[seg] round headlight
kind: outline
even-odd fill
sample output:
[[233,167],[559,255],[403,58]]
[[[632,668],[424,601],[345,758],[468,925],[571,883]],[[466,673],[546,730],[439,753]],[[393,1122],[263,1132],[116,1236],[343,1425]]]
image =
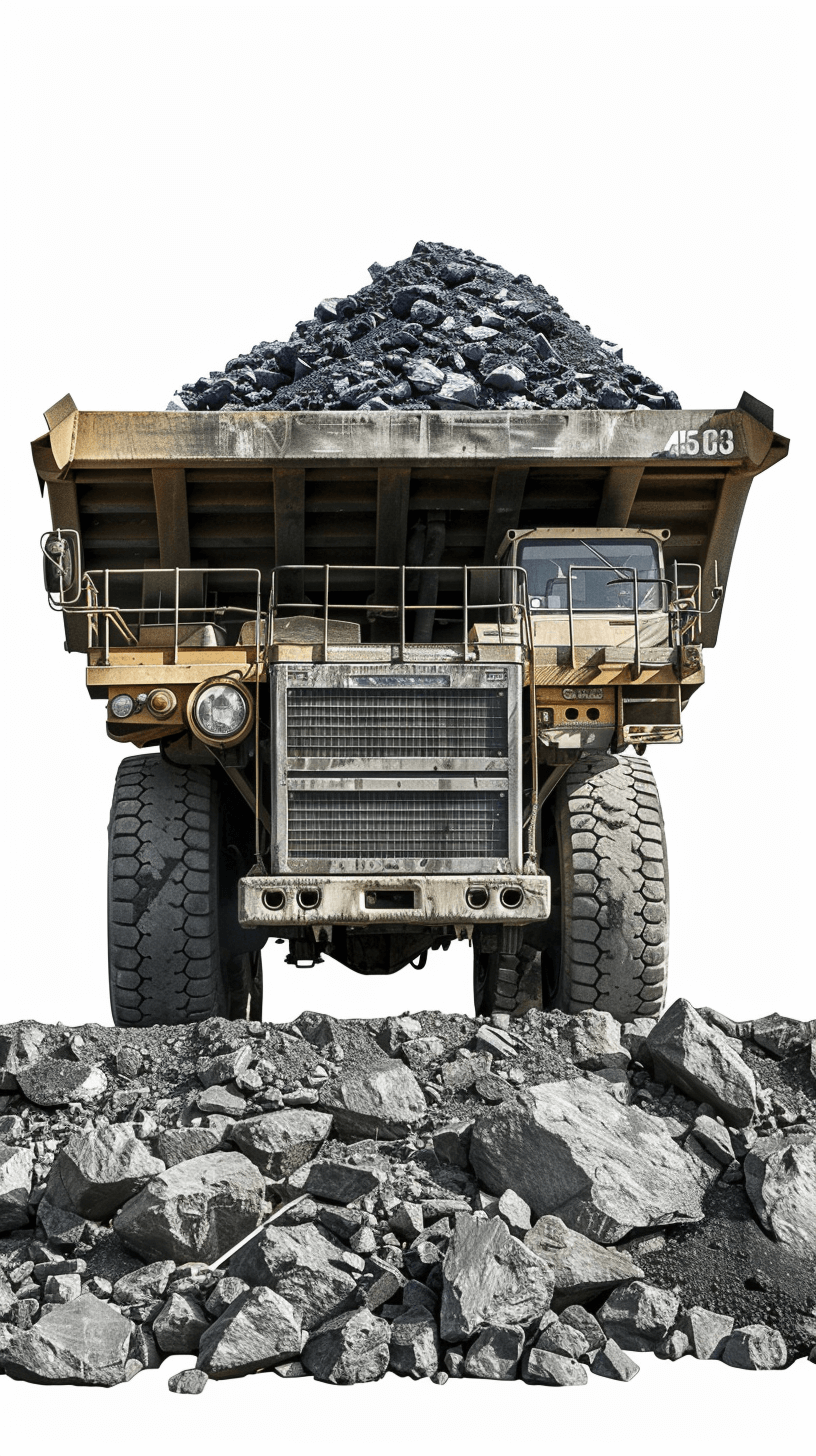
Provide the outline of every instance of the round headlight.
[[135,705],[134,700],[129,694],[124,693],[116,696],[110,701],[110,710],[113,716],[119,719],[123,719],[128,717],[133,713]]
[[206,737],[222,740],[231,738],[239,734],[247,721],[249,710],[248,700],[240,690],[226,683],[218,683],[203,689],[195,699],[193,714],[197,727]]

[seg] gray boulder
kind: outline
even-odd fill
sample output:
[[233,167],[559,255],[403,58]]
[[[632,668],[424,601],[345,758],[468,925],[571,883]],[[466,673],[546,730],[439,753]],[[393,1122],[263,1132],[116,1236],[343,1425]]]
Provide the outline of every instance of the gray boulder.
[[91,1103],[107,1090],[107,1077],[98,1067],[73,1060],[40,1058],[31,1065],[18,1070],[17,1079],[20,1089],[29,1101],[46,1108],[64,1106],[71,1102]]
[[286,1108],[244,1120],[233,1128],[231,1136],[236,1145],[261,1171],[266,1177],[278,1181],[290,1175],[315,1156],[331,1132],[332,1118],[330,1114],[309,1108]]
[[45,1307],[35,1327],[17,1333],[3,1356],[6,1373],[14,1378],[40,1384],[94,1385],[108,1387],[122,1383],[125,1379],[133,1326],[113,1305],[97,1300],[92,1294],[85,1294],[70,1303]]
[[424,1123],[427,1117],[427,1103],[421,1087],[410,1068],[399,1060],[374,1066],[365,1073],[359,1072],[331,1081],[321,1090],[320,1105],[333,1115],[336,1129],[347,1139],[377,1138],[382,1139],[395,1139],[404,1137]]
[[404,1044],[423,1035],[422,1023],[414,1018],[404,1016],[400,1017],[387,1017],[375,1039],[378,1045],[391,1057],[396,1056]]
[[588,1353],[591,1345],[585,1334],[580,1330],[568,1324],[562,1324],[560,1320],[556,1319],[547,1324],[535,1341],[535,1348],[566,1356],[578,1360]]
[[25,1227],[29,1222],[28,1206],[32,1188],[34,1156],[31,1148],[0,1144],[0,1233],[10,1232],[16,1229]]
[[483,1329],[471,1346],[465,1359],[464,1368],[465,1375],[472,1378],[496,1380],[512,1380],[516,1378],[519,1363],[524,1349],[525,1333],[521,1325],[490,1325]]
[[432,1376],[439,1368],[441,1361],[441,1352],[435,1317],[431,1310],[421,1304],[413,1304],[396,1316],[391,1326],[389,1368],[397,1374],[410,1376],[415,1379]]
[[816,1028],[813,1021],[801,1022],[775,1013],[752,1022],[751,1032],[753,1040],[760,1046],[780,1059],[808,1048],[814,1035]]
[[171,1276],[175,1273],[176,1264],[171,1260],[164,1260],[143,1266],[119,1278],[113,1286],[112,1294],[115,1301],[121,1305],[132,1305],[149,1304],[163,1297]]
[[616,1243],[635,1228],[698,1221],[703,1217],[702,1199],[707,1183],[698,1162],[680,1149],[660,1121],[637,1108],[620,1104],[593,1082],[574,1080],[540,1085],[476,1119],[471,1145],[471,1162],[481,1184],[498,1195],[511,1186],[531,1207],[535,1215],[556,1214],[570,1227],[604,1244]]
[[585,1385],[588,1379],[586,1367],[572,1357],[538,1348],[532,1348],[525,1362],[524,1379],[530,1383],[559,1387]]
[[593,1374],[618,1381],[627,1382],[633,1379],[639,1372],[639,1367],[613,1339],[608,1339],[603,1346],[588,1356],[590,1368]]
[[292,1198],[304,1192],[316,1199],[347,1205],[378,1188],[379,1180],[375,1172],[368,1168],[325,1160],[317,1160],[300,1166],[287,1180],[287,1195]]
[[168,1299],[153,1322],[153,1333],[159,1348],[164,1354],[179,1354],[194,1353],[198,1350],[201,1337],[209,1327],[210,1322],[200,1304],[192,1295],[173,1293]]
[[558,1216],[544,1215],[524,1237],[524,1243],[552,1269],[554,1280],[554,1298],[557,1303],[580,1302],[620,1283],[641,1277],[643,1272],[625,1250],[604,1246],[571,1229]]
[[507,1189],[498,1201],[497,1214],[507,1225],[513,1235],[520,1239],[524,1240],[531,1229],[531,1211],[529,1205],[511,1189]]
[[602,1347],[606,1337],[600,1325],[594,1315],[580,1305],[570,1305],[560,1314],[559,1321],[562,1328],[571,1328],[576,1330],[584,1339],[590,1352]]
[[219,1280],[207,1299],[205,1305],[206,1310],[213,1320],[219,1319],[239,1296],[249,1292],[249,1287],[244,1281],[234,1277],[228,1276]]
[[679,1329],[687,1336],[692,1354],[698,1359],[705,1360],[721,1358],[726,1344],[734,1329],[734,1318],[694,1305],[686,1311],[679,1321]]
[[311,1336],[304,1348],[301,1358],[304,1367],[319,1381],[337,1385],[350,1385],[380,1380],[388,1369],[390,1354],[390,1328],[387,1322],[364,1307],[341,1315],[327,1322]]
[[167,1129],[159,1135],[157,1142],[157,1155],[168,1168],[184,1161],[216,1151],[221,1145],[221,1137],[217,1129],[200,1127],[179,1127]]
[[734,1159],[735,1155],[732,1141],[727,1129],[723,1125],[707,1115],[697,1116],[692,1128],[693,1137],[706,1153],[726,1168]]
[[440,1323],[442,1337],[448,1344],[469,1339],[485,1326],[527,1324],[540,1317],[549,1309],[553,1290],[553,1272],[536,1254],[511,1235],[501,1219],[486,1220],[458,1214],[442,1267],[443,1282]]
[[675,1294],[640,1280],[634,1280],[615,1289],[597,1313],[598,1320],[609,1339],[615,1341],[622,1350],[654,1351],[675,1324],[679,1309],[679,1299]]
[[437,1128],[433,1134],[433,1147],[439,1162],[466,1170],[469,1165],[469,1154],[473,1125],[473,1121],[464,1121]]
[[47,1184],[47,1195],[51,1203],[98,1222],[105,1222],[154,1177],[165,1171],[165,1164],[151,1154],[145,1145],[135,1135],[131,1124],[114,1124],[74,1134],[55,1159]]
[[198,1395],[202,1393],[208,1381],[208,1376],[204,1372],[194,1368],[180,1371],[168,1379],[168,1390],[173,1393]]
[[234,1256],[229,1265],[229,1275],[242,1279],[251,1287],[265,1286],[273,1289],[289,1302],[300,1317],[305,1329],[313,1329],[349,1308],[356,1298],[357,1280],[366,1266],[363,1259],[325,1237],[315,1225],[310,1223],[288,1228],[273,1224]]
[[192,1258],[212,1263],[257,1227],[262,1215],[265,1190],[264,1180],[257,1168],[241,1153],[214,1153],[181,1163],[159,1175],[125,1205],[114,1223],[115,1230],[125,1244],[146,1260],[172,1259],[178,1264]]
[[630,1052],[621,1042],[621,1025],[607,1012],[589,1010],[571,1017],[562,1034],[567,1042],[572,1060],[582,1069],[597,1071],[603,1069],[614,1069],[625,1070],[631,1060]]
[[805,1259],[816,1259],[816,1135],[801,1137],[780,1135],[759,1139],[747,1153],[744,1163],[745,1187],[761,1225],[780,1242],[785,1244]]
[[753,1073],[729,1039],[715,1027],[708,1025],[688,1001],[680,997],[666,1012],[647,1039],[646,1048],[651,1057],[657,1079],[671,1084],[699,1102],[708,1102],[730,1127],[746,1127],[757,1113],[756,1084]]
[[199,1060],[197,1071],[200,1082],[206,1088],[231,1082],[248,1069],[253,1056],[253,1050],[251,1045],[246,1044],[234,1050],[214,1058]]
[[214,1324],[201,1336],[197,1364],[211,1378],[224,1379],[271,1369],[284,1362],[299,1359],[301,1346],[301,1324],[299,1316],[285,1298],[270,1289],[261,1287],[240,1294]]
[[785,1368],[788,1356],[785,1341],[779,1332],[761,1322],[735,1329],[725,1344],[721,1357],[724,1363],[734,1367],[749,1370],[772,1370]]

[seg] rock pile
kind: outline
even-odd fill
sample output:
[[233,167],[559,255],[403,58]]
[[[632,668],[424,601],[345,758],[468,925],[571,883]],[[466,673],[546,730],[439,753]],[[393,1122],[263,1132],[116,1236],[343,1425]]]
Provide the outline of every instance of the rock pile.
[[315,307],[314,318],[299,322],[287,342],[264,341],[179,390],[167,409],[202,410],[477,410],[680,409],[679,399],[641,371],[624,363],[621,346],[598,338],[567,314],[555,296],[523,274],[513,274],[465,249],[420,241],[410,256],[388,267],[370,265],[371,282],[351,296],[325,298]]
[[529,1012],[515,1021],[424,1013],[368,1022],[338,1021],[309,1011],[287,1026],[212,1020],[187,1028],[133,1030],[17,1024],[0,1028],[0,1368],[13,1378],[47,1384],[116,1385],[174,1353],[195,1357],[196,1367],[171,1378],[174,1393],[199,1393],[209,1381],[264,1371],[344,1385],[377,1380],[389,1371],[414,1378],[516,1380],[547,1386],[584,1385],[590,1374],[628,1382],[637,1372],[636,1353],[715,1360],[743,1369],[771,1370],[816,1353],[816,1027],[775,1015],[743,1024],[680,1000],[661,1019],[620,1026],[604,1013]]

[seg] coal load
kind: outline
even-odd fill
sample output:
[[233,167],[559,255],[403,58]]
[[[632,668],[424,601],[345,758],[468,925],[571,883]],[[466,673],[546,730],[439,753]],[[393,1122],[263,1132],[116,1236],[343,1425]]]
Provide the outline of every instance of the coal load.
[[177,1354],[196,1364],[170,1378],[171,1392],[195,1395],[217,1380],[266,1371],[338,1385],[373,1382],[389,1373],[412,1378],[519,1380],[542,1386],[584,1385],[591,1376],[630,1382],[643,1352],[671,1361],[688,1356],[751,1370],[775,1370],[816,1355],[816,1024],[773,1015],[745,1024],[680,1000],[657,1023],[646,1019],[621,1026],[605,1013],[540,1012],[486,1019],[426,1012],[372,1021],[338,1020],[309,1011],[284,1026],[211,1019],[194,1026],[145,1030],[18,1023],[0,1028],[0,1373],[33,1383],[115,1386]]
[[477,410],[680,409],[678,396],[625,362],[620,345],[598,338],[568,315],[557,298],[524,274],[513,274],[465,249],[419,241],[410,256],[387,267],[371,264],[371,282],[350,296],[323,298],[311,319],[299,322],[287,342],[265,341],[180,389],[167,408],[203,411],[314,410]]

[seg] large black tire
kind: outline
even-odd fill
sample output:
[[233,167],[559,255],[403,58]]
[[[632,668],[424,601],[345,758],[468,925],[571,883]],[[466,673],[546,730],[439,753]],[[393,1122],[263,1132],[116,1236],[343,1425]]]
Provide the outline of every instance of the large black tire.
[[521,931],[518,945],[485,955],[479,937],[474,937],[475,966],[474,983],[483,982],[482,1015],[501,1010],[517,1016],[535,1004],[574,1013],[589,1009],[608,1011],[622,1022],[659,1015],[665,999],[668,957],[669,901],[667,853],[660,803],[650,765],[642,759],[607,754],[579,761],[570,769],[544,812],[542,866],[552,879],[553,901],[550,921]]
[[193,1023],[213,1016],[260,1016],[260,949],[249,936],[244,944],[236,921],[235,890],[242,863],[234,845],[234,819],[223,800],[215,769],[178,766],[153,753],[123,759],[117,774],[109,830],[109,978],[113,1021],[119,1027]]

